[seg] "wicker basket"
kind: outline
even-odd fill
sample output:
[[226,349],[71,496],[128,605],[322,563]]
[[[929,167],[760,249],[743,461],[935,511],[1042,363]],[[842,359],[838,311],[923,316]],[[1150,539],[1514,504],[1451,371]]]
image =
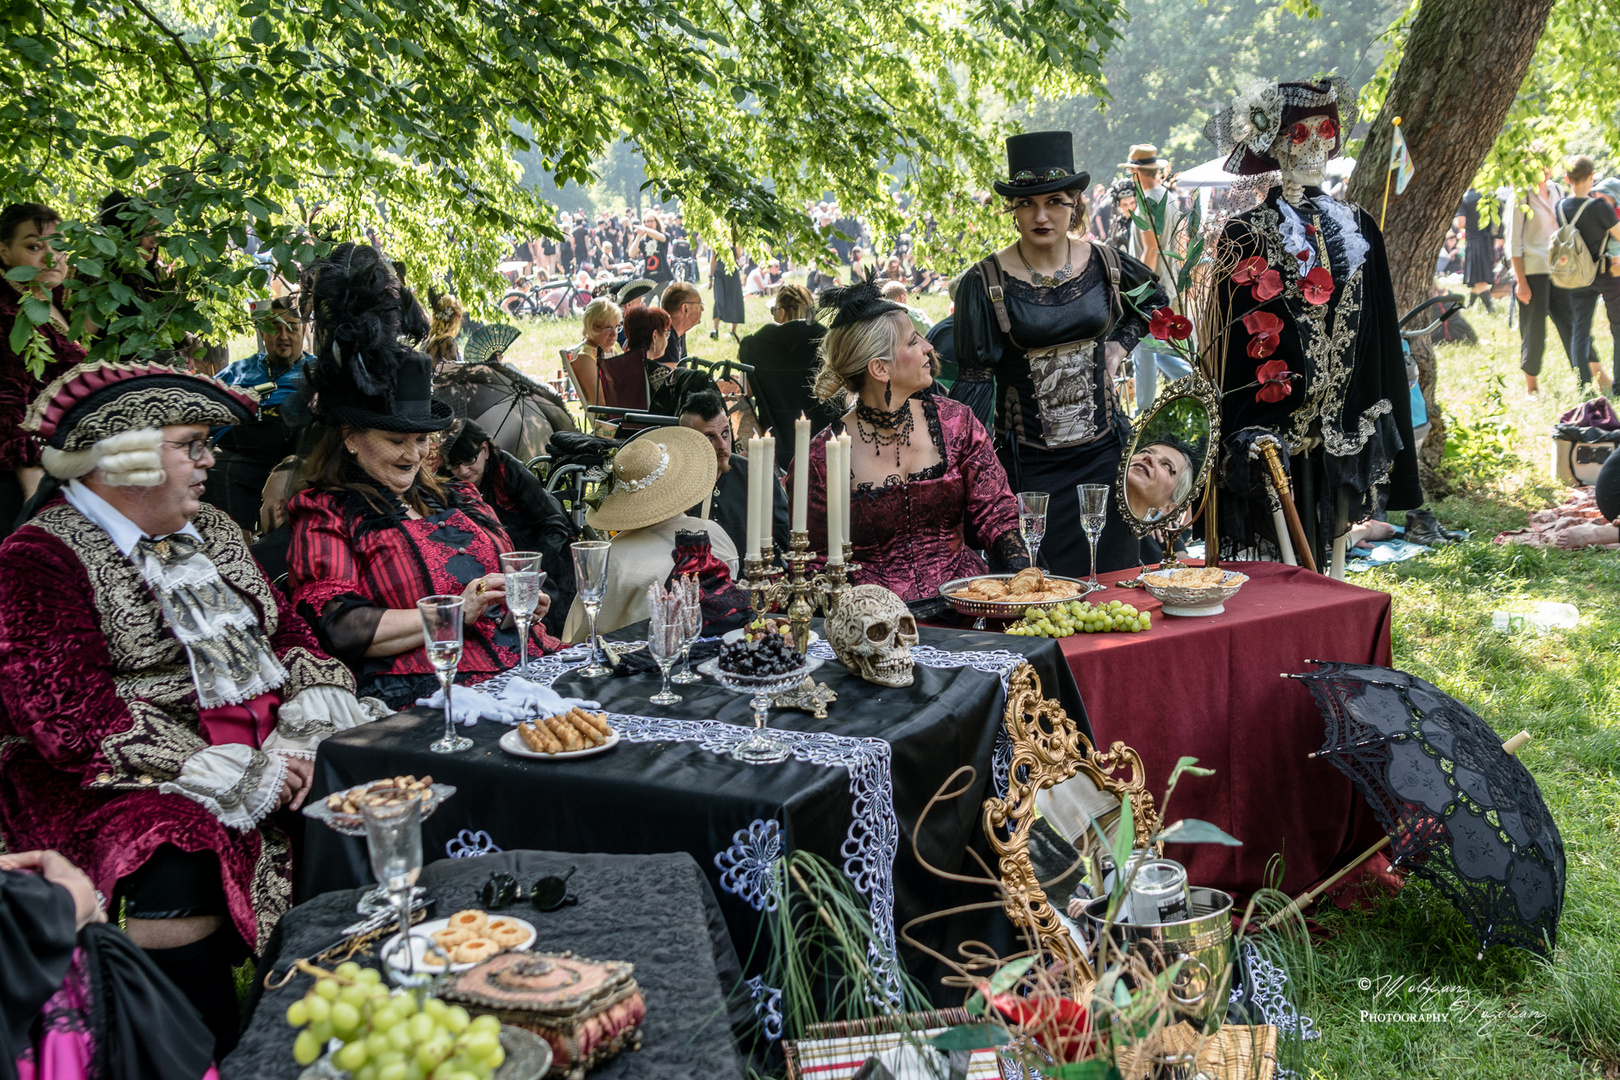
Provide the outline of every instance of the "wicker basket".
[[[959,1007],[940,1011],[902,1014],[857,1021],[813,1025],[807,1030],[807,1038],[798,1041],[784,1040],[782,1044],[787,1080],[804,1080],[802,1069],[813,1069],[814,1080],[850,1080],[869,1056],[900,1045],[907,1031],[919,1033],[982,1021]],[[1005,1075],[995,1051],[986,1049],[972,1053],[968,1080],[1003,1080]]]

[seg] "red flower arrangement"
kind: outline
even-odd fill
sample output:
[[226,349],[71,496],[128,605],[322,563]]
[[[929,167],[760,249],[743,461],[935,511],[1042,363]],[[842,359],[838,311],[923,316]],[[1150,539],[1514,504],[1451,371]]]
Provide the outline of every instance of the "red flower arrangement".
[[1188,318],[1174,313],[1167,307],[1156,309],[1151,318],[1149,324],[1149,330],[1154,337],[1162,341],[1181,341],[1187,339],[1192,331],[1192,323]]
[[1096,1051],[1096,1037],[1090,1029],[1087,1011],[1084,1004],[1059,995],[1046,993],[1025,997],[1004,993],[993,996],[991,1003],[999,1012],[1015,1025],[1032,1033],[1038,1043],[1060,1063],[1069,1063],[1092,1057]]
[[1330,274],[1323,266],[1317,266],[1301,279],[1300,285],[1303,298],[1308,304],[1321,305],[1331,298],[1335,288]]
[[1282,291],[1280,275],[1275,269],[1269,269],[1263,256],[1254,256],[1240,262],[1234,271],[1232,281],[1238,286],[1251,285],[1253,298],[1258,302],[1265,302],[1279,295]]
[[[1285,400],[1292,392],[1292,374],[1284,360],[1269,360],[1259,366],[1255,374],[1260,385],[1255,400],[1270,403],[1275,403]],[[1254,351],[1251,344],[1251,356]]]
[[1279,334],[1282,327],[1282,320],[1274,314],[1256,311],[1245,315],[1242,320],[1243,326],[1251,336],[1246,351],[1251,358],[1262,359],[1275,352],[1280,342]]

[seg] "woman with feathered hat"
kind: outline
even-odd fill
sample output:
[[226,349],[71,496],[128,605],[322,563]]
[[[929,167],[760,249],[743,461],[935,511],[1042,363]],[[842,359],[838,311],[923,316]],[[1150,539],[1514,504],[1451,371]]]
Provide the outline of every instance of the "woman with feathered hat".
[[1021,134],[1007,139],[1009,180],[994,182],[1018,231],[1014,242],[965,271],[957,289],[954,325],[958,377],[951,396],[970,405],[982,424],[994,430],[1002,462],[1015,490],[1048,492],[1050,496],[1043,559],[1055,573],[1080,577],[1088,568],[1089,554],[1080,524],[1077,485],[1091,483],[1110,486],[1109,510],[1095,562],[1102,572],[1139,564],[1138,544],[1120,514],[1112,493],[1128,431],[1110,376],[1148,328],[1145,315],[1167,303],[1151,269],[1125,253],[1077,234],[1085,213],[1081,198],[1090,174],[1075,171],[1071,133],[1060,131]]
[[[499,554],[513,549],[508,534],[473,485],[439,480],[428,466],[436,435],[454,424],[452,407],[431,397],[431,361],[400,338],[400,319],[406,296],[392,267],[369,247],[344,243],[306,272],[301,294],[315,328],[316,361],[311,368],[307,398],[320,433],[302,471],[308,486],[288,504],[291,529],[288,587],[300,612],[310,620],[326,649],[354,667],[362,690],[400,709],[432,694],[438,683],[426,655],[416,601],[428,595],[460,594],[464,600],[465,641],[456,681],[471,685],[517,664],[520,642],[505,608]],[[542,594],[531,632],[530,655],[553,651],[560,645],[542,629],[550,598]]]

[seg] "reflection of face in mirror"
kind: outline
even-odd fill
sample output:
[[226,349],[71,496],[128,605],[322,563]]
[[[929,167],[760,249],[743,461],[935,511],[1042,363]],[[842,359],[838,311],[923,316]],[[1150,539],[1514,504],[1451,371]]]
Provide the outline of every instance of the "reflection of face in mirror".
[[1196,471],[1188,457],[1182,450],[1164,443],[1155,443],[1144,447],[1131,457],[1127,475],[1127,501],[1132,515],[1141,521],[1156,522],[1167,516],[1173,509],[1190,495]]

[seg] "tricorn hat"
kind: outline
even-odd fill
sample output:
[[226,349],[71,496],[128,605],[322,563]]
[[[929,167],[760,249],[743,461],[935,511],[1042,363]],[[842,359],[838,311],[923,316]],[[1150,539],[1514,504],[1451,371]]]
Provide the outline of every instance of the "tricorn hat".
[[228,386],[213,379],[155,363],[118,363],[88,360],[69,369],[45,387],[28,408],[19,427],[37,436],[49,449],[74,452],[86,449],[103,440],[130,431],[179,425],[229,426],[254,419],[259,399],[250,391]]
[[992,183],[996,192],[1005,197],[1045,194],[1072,188],[1085,188],[1090,182],[1089,172],[1074,172],[1073,136],[1068,130],[1027,133],[1011,136],[1006,141],[1009,180]]

